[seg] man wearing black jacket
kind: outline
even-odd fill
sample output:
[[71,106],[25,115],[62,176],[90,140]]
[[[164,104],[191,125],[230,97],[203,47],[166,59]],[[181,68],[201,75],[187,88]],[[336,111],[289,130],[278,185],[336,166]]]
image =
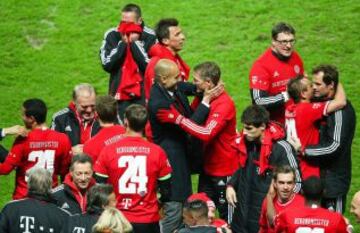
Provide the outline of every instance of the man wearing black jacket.
[[70,172],[66,176],[63,184],[53,189],[53,196],[57,201],[57,205],[63,209],[67,210],[72,214],[80,214],[86,212],[87,200],[87,194],[90,188],[96,183],[94,178],[92,177],[93,173],[92,159],[88,156],[84,154],[81,154],[73,156],[70,167]]
[[[342,109],[330,114],[326,119],[326,124],[320,128],[320,144],[306,147],[304,153],[307,158],[321,159],[320,172],[325,188],[324,197],[322,201],[323,207],[342,213],[345,211],[346,198],[351,182],[351,148],[356,126],[356,118],[355,111],[350,101],[348,99],[346,106]],[[313,83],[314,95],[317,100],[326,101],[334,98],[335,92],[337,87],[339,74],[335,66],[327,65],[321,65],[313,69]]]
[[193,114],[186,96],[183,91],[178,89],[179,73],[179,69],[175,62],[165,59],[160,59],[155,66],[155,83],[152,87],[148,106],[149,114],[149,118],[153,134],[153,138],[154,142],[164,149],[167,154],[172,170],[172,181],[170,201],[166,202],[163,207],[165,216],[161,222],[163,232],[167,233],[172,232],[180,226],[182,221],[182,204],[191,193],[191,179],[187,156],[189,155],[189,143],[188,136],[178,125],[172,124],[163,124],[158,120],[156,115],[159,109],[169,109],[171,105],[175,106],[182,115],[200,124],[205,121],[209,112],[209,109],[204,102],[209,102],[208,96],[203,98],[203,104],[202,102]]
[[63,228],[62,233],[70,233],[68,232],[75,233],[91,233],[92,227],[97,221],[104,209],[108,207],[116,207],[116,199],[114,191],[112,186],[108,184],[97,184],[92,187],[89,191],[87,195],[87,208],[86,213],[82,214],[77,214],[72,216],[67,219]]
[[59,111],[53,115],[51,128],[58,132],[65,133],[69,138],[71,142],[72,146],[72,150],[73,154],[81,154],[83,151],[83,144],[93,136],[100,130],[100,125],[96,118],[95,109],[95,104],[96,94],[95,90],[93,86],[87,83],[82,83],[75,86],[72,93],[72,100],[69,104],[69,106]]
[[153,30],[145,26],[141,13],[141,10],[139,6],[135,4],[128,4],[122,8],[122,18],[118,28],[112,28],[105,33],[101,48],[100,49],[100,57],[103,69],[110,74],[109,87],[109,94],[115,97],[118,101],[119,116],[123,121],[123,115],[126,107],[133,103],[145,104],[143,85],[143,79],[145,70],[149,59],[147,53],[152,45],[156,43],[156,37]]
[[272,180],[273,168],[282,165],[289,165],[296,170],[295,175],[295,179],[296,183],[295,188],[296,193],[300,190],[300,184],[301,180],[296,159],[290,144],[283,140],[285,133],[281,126],[277,123],[269,122],[269,114],[263,106],[253,105],[246,108],[243,113],[241,119],[243,126],[243,130],[237,139],[236,144],[240,162],[240,167],[229,180],[226,195],[228,202],[234,208],[233,217],[230,212],[229,220],[231,223],[231,228],[234,233],[257,233],[259,230],[259,220],[262,202],[266,195]]
[[52,175],[46,170],[42,168],[33,168],[28,173],[28,194],[27,198],[9,202],[3,209],[0,214],[0,232],[5,233],[17,233],[22,232],[41,233],[45,232],[60,233],[62,226],[66,219],[70,214],[66,211],[59,208],[54,204],[51,198]]

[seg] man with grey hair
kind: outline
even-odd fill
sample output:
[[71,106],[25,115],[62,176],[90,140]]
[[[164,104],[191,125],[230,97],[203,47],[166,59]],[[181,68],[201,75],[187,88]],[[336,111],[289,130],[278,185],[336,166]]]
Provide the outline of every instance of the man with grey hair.
[[96,94],[95,90],[93,86],[87,83],[82,83],[75,86],[73,92],[72,96],[72,100],[69,104],[69,106],[59,111],[53,115],[52,124],[51,128],[59,132],[67,134],[72,144],[72,148],[73,154],[79,154],[83,152],[83,144],[93,136],[100,130],[100,125],[96,118],[95,109],[95,104]]
[[51,193],[52,179],[51,173],[45,169],[36,167],[29,170],[28,175],[28,193],[27,198],[15,201],[12,201],[5,205],[0,214],[0,232],[7,233],[29,232],[34,233],[46,232],[59,233],[66,219],[69,215],[69,213],[59,208],[53,203],[50,193]]

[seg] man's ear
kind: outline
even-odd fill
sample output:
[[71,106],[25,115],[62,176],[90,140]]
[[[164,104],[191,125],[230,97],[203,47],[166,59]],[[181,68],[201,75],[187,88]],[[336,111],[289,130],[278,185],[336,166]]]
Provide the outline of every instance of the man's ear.
[[166,46],[170,45],[169,44],[169,38],[163,38],[161,41],[161,43],[165,45]]
[[141,25],[143,21],[142,17],[139,17],[137,20],[137,24]]
[[266,129],[266,124],[264,123],[262,123],[260,127],[263,131],[264,130]]
[[336,91],[334,82],[332,81],[328,86],[329,89]]

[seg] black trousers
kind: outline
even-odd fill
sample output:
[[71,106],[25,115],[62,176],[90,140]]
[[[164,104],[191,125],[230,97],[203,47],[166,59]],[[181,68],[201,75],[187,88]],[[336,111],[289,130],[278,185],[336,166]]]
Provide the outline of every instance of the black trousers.
[[153,223],[131,223],[133,227],[133,233],[160,233],[160,229],[159,222],[155,222]]

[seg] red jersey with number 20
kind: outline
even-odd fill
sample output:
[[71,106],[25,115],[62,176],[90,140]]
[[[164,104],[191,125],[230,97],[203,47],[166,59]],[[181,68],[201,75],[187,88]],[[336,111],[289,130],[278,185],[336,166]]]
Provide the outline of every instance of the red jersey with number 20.
[[71,142],[65,134],[49,129],[34,129],[29,133],[27,137],[17,137],[4,163],[0,165],[0,174],[7,174],[16,167],[16,186],[13,195],[13,199],[18,199],[25,198],[27,194],[27,184],[25,176],[28,170],[34,167],[41,167],[50,171],[53,175],[53,187],[57,186],[57,175],[65,176],[68,171],[71,158]]
[[313,208],[305,206],[293,209],[288,209],[279,214],[275,219],[275,233],[281,233],[285,232],[288,233],[347,233],[347,227],[343,216],[336,212],[332,212],[326,209],[322,208]]
[[117,199],[117,207],[125,216],[130,222],[137,223],[149,223],[159,221],[160,217],[158,211],[158,203],[156,194],[157,188],[157,181],[162,178],[166,178],[170,176],[171,172],[171,168],[165,153],[160,147],[139,137],[125,137],[119,141],[103,149],[95,164],[94,169],[97,174],[101,176],[108,177],[108,183],[113,185]]

